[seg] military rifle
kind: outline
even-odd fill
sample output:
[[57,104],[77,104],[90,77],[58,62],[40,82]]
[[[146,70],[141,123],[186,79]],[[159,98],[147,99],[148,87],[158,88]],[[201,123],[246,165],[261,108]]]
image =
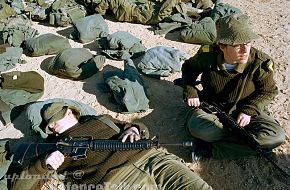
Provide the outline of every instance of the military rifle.
[[42,155],[50,153],[57,150],[61,152],[66,156],[72,157],[75,160],[86,158],[88,150],[97,151],[116,151],[137,150],[141,150],[150,149],[151,147],[170,146],[178,146],[189,147],[193,146],[193,143],[189,141],[178,143],[159,143],[158,139],[152,138],[154,139],[144,139],[130,143],[129,141],[121,142],[121,140],[98,139],[94,139],[91,137],[69,137],[54,143],[40,143],[20,144],[17,148],[17,150],[14,157],[14,161],[18,163],[22,164],[24,160],[30,159]]
[[227,113],[223,111],[216,106],[210,104],[204,101],[203,100],[200,107],[206,111],[210,113],[215,114],[220,120],[220,121],[223,125],[225,127],[231,132],[238,137],[244,140],[248,145],[248,146],[254,150],[260,155],[266,159],[272,164],[286,177],[289,182],[290,180],[290,175],[285,171],[278,165],[277,164],[269,154],[269,150],[262,148],[261,146],[253,137],[248,131],[238,125],[236,121]]

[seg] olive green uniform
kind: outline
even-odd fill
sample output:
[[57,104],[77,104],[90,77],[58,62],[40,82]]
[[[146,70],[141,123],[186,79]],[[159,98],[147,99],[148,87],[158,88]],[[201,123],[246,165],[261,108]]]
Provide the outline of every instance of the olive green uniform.
[[[66,174],[65,187],[71,189],[76,186],[82,184],[93,186],[99,184],[103,184],[108,189],[120,189],[119,185],[125,189],[164,189],[168,190],[185,189],[191,190],[196,189],[212,189],[209,185],[182,163],[180,158],[168,153],[153,148],[146,150],[110,151],[88,151],[87,158],[78,160],[74,160],[70,157],[66,157],[63,164],[57,170],[57,174]],[[90,136],[96,139],[117,139],[119,135],[116,130],[119,126],[121,131],[132,126],[132,124],[127,123],[116,120],[106,115],[107,122],[103,122],[99,119],[97,120],[93,119],[74,126],[58,136],[58,140],[68,137]],[[44,163],[44,158],[40,158],[32,165],[22,172],[25,174],[33,174],[44,175],[50,171]],[[13,189],[35,189],[41,185],[40,180],[31,180],[19,179],[14,185]],[[135,125],[144,137],[148,137],[148,132],[146,127],[141,124]],[[106,124],[109,120],[115,123],[113,127]],[[83,175],[79,176],[75,175],[76,171],[82,171]]]
[[112,11],[118,21],[131,22],[135,23],[148,24],[156,24],[165,18],[171,15],[174,9],[180,2],[180,0],[174,0],[156,1],[158,0],[151,1],[127,0],[102,0],[95,8],[97,13],[104,15],[108,9]]
[[[241,64],[236,66],[235,70],[230,72],[226,70],[223,58],[223,54],[216,46],[212,51],[206,52],[200,52],[185,62],[182,68],[182,75],[184,82],[184,100],[191,98],[199,98],[210,103],[215,103],[224,111],[230,113],[235,119],[240,112],[251,116],[250,124],[244,128],[252,134],[255,139],[265,148],[272,149],[278,146],[284,141],[285,137],[284,131],[280,126],[269,114],[265,107],[274,98],[278,91],[273,78],[274,63],[270,57],[254,48],[251,49],[249,60],[246,64]],[[256,153],[237,138],[233,137],[226,132],[222,124],[214,114],[208,113],[200,109],[195,109],[189,114],[186,125],[192,135],[197,138],[208,142],[212,142],[213,146],[212,155],[217,158],[236,158],[242,156],[252,155]],[[201,82],[203,90],[199,93],[195,86],[197,78],[201,73]]]

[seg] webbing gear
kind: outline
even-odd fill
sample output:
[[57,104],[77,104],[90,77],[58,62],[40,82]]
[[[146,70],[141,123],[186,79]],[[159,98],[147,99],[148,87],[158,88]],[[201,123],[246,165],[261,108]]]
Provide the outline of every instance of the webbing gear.
[[119,127],[117,127],[115,123],[114,123],[109,119],[108,119],[103,116],[101,117],[96,118],[110,127],[110,128],[114,130],[118,133],[120,133],[120,131],[121,131]]
[[78,19],[85,17],[86,13],[86,11],[85,7],[79,4],[74,0],[56,0],[52,5],[52,10],[49,16],[49,22],[51,25],[58,26],[67,26]]
[[12,18],[8,20],[8,24],[3,28],[2,36],[4,43],[7,43],[12,46],[16,47],[20,47],[24,40],[35,37],[37,34],[38,36],[38,31],[35,29],[31,27],[31,25],[30,21],[27,17],[23,16],[20,17]]

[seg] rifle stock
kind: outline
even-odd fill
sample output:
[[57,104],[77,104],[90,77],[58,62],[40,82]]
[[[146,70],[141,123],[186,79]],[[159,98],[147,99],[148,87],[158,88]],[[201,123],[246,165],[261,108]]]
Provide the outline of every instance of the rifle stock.
[[204,101],[201,103],[201,107],[211,112],[212,113],[216,114],[220,121],[223,125],[224,126],[228,128],[228,130],[238,137],[243,139],[248,145],[248,146],[254,150],[260,155],[266,159],[272,164],[274,165],[276,169],[277,169],[286,177],[289,182],[290,180],[290,175],[279,166],[272,158],[268,153],[267,149],[262,148],[260,144],[256,141],[250,133],[243,128],[239,126],[235,120],[228,114],[220,109],[216,106],[210,104]]

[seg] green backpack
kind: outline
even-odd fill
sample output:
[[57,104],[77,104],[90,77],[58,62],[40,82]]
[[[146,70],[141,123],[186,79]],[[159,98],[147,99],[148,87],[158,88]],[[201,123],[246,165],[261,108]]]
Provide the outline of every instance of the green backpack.
[[55,26],[68,26],[73,22],[77,20],[86,16],[86,11],[85,7],[79,4],[74,0],[57,0],[52,4],[51,9],[51,11],[49,15],[49,24]]
[[20,47],[25,40],[31,38],[32,38],[38,35],[38,31],[30,26],[32,25],[32,24],[30,20],[24,15],[18,15],[20,16],[8,18],[8,22],[7,25],[3,28],[2,35],[2,36],[4,43],[7,43],[12,46],[16,47]]

